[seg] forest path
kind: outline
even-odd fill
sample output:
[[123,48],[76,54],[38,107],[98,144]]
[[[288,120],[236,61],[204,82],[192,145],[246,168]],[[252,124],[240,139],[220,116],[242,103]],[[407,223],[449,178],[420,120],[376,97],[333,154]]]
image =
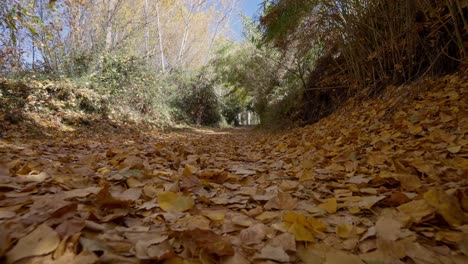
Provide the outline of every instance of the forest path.
[[404,95],[405,102],[386,97],[343,110],[311,126],[277,134],[266,134],[250,128],[232,129],[195,129],[190,131],[121,133],[60,133],[56,137],[30,138],[19,130],[10,129],[0,141],[0,254],[7,263],[102,263],[139,263],[150,259],[170,263],[362,263],[363,261],[379,263],[468,263],[468,253],[468,141],[466,77],[450,76],[435,83],[426,83],[436,87],[413,98]]

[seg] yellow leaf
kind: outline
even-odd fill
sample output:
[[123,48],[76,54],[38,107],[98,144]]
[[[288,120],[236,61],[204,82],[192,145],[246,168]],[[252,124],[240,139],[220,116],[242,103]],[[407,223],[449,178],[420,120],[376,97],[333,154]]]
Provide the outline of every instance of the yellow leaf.
[[186,164],[183,172],[183,176],[190,176],[194,174],[198,171],[198,168],[192,165],[188,164]]
[[313,160],[308,159],[304,159],[301,164],[303,169],[311,169],[313,168],[315,164]]
[[348,209],[351,214],[357,214],[361,212],[360,208],[358,207],[349,207]]
[[225,216],[225,210],[213,210],[205,209],[207,210],[202,210],[201,213],[203,215],[214,221],[223,221]]
[[298,223],[294,223],[289,227],[288,232],[289,232],[295,236],[296,241],[305,241],[314,242],[315,240],[313,234],[302,225]]
[[107,167],[104,167],[99,169],[96,171],[100,174],[106,174],[110,172],[111,170],[111,169]]
[[322,222],[318,220],[311,216],[307,216],[296,212],[291,212],[284,213],[283,218],[282,218],[284,222],[291,223],[297,223],[305,227],[306,227],[312,231],[319,233],[326,230],[327,226]]
[[423,128],[421,126],[417,125],[418,126],[412,126],[412,125],[408,127],[408,129],[410,133],[410,134],[415,135],[421,134],[423,132]]
[[424,200],[415,200],[410,202],[409,202],[399,206],[397,209],[401,212],[411,217],[412,221],[416,223],[419,223],[429,218],[434,214],[435,210]]
[[461,146],[451,146],[453,147],[448,147],[447,149],[450,153],[455,154],[459,152],[460,152],[461,148]]
[[437,211],[444,219],[449,225],[453,227],[457,227],[462,225],[467,222],[467,220],[461,208],[459,203],[456,198],[447,194],[446,192],[439,188],[434,188],[423,194],[424,199],[433,207],[437,209]]
[[439,241],[443,241],[447,243],[458,244],[464,239],[464,234],[460,232],[438,232],[435,237],[436,240]]
[[167,212],[182,212],[191,209],[194,205],[194,201],[191,197],[179,195],[175,193],[168,191],[166,191],[158,195],[158,202],[161,209]]
[[301,182],[305,181],[312,180],[315,178],[313,171],[310,169],[303,169],[301,173],[300,174],[299,181]]
[[420,188],[421,186],[421,182],[418,176],[410,174],[398,174],[394,177],[401,183],[401,185],[405,190],[410,191],[414,191]]
[[319,207],[327,211],[327,213],[331,214],[336,212],[337,210],[337,202],[335,198],[328,198],[330,199],[326,199],[325,203],[320,204]]
[[349,238],[351,235],[353,230],[353,226],[349,224],[341,224],[336,227],[336,232],[339,237],[344,238]]

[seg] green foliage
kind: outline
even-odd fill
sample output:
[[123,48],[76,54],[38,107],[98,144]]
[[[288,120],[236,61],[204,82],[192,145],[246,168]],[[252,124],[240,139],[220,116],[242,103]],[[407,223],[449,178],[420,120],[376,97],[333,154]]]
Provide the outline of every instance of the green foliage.
[[235,126],[239,126],[239,121],[237,118],[238,114],[239,114],[246,110],[252,110],[251,99],[247,91],[243,89],[225,88],[230,92],[221,97],[221,102],[222,114],[225,118],[227,123]]
[[[79,53],[70,55],[72,56],[67,57],[64,63],[64,69],[67,76],[75,76],[79,77],[87,75],[91,70],[94,62],[94,58],[92,54],[84,53],[86,52],[83,52]],[[98,80],[98,78],[95,79]]]
[[198,125],[217,125],[222,120],[221,113],[221,107],[219,97],[215,91],[215,82],[209,77],[207,72],[202,71],[194,75],[189,75],[181,73],[174,75],[171,79],[176,83],[177,89],[173,90],[171,104],[175,110],[173,112],[176,120]]
[[316,6],[318,5],[319,1],[315,0],[264,0],[264,14],[260,19],[260,20],[264,35],[264,39],[267,41],[275,41],[277,45],[282,45],[280,46],[288,45],[287,41],[288,35],[295,31],[297,27],[299,27],[304,17],[309,16]]
[[107,93],[113,95],[124,92],[127,86],[135,82],[141,81],[142,77],[141,74],[142,70],[139,66],[140,64],[136,57],[132,56],[108,54],[100,56],[98,63],[98,68],[92,75],[92,80],[99,85],[98,88],[101,92]]

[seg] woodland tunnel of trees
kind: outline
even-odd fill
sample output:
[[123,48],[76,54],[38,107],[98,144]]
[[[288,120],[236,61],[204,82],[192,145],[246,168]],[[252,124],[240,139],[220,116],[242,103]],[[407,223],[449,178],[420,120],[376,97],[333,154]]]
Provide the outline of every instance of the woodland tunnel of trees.
[[[468,92],[468,0],[0,0],[0,263],[346,263],[386,263],[446,264],[468,263]],[[255,2],[256,16],[245,15],[242,8]]]
[[[114,0],[94,1],[4,0],[0,10],[0,29],[2,36],[0,46],[0,73],[5,79],[2,84],[2,108],[14,107],[16,113],[27,107],[14,93],[35,93],[36,98],[47,97],[59,100],[73,96],[80,102],[64,102],[68,108],[107,116],[111,114],[122,118],[143,120],[162,126],[180,123],[203,125],[239,125],[238,114],[254,111],[264,125],[301,125],[313,123],[330,114],[351,96],[358,94],[378,95],[387,85],[400,85],[427,76],[439,75],[457,70],[466,53],[466,1],[353,1],[343,0],[323,1],[301,0],[263,1],[258,6],[257,18],[242,17],[243,40],[232,40],[232,19],[239,19],[239,0],[211,0],[139,1]],[[11,89],[13,79],[25,85],[24,89]],[[30,80],[49,88],[39,92]],[[40,100],[35,100],[36,107],[52,108]]]

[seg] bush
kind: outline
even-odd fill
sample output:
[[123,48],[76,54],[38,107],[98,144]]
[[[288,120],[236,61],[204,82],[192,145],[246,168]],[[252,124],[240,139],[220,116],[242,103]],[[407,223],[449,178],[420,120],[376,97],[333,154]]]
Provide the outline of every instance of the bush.
[[203,71],[195,75],[176,74],[172,79],[175,82],[176,88],[173,93],[171,103],[174,109],[173,113],[176,119],[176,120],[198,125],[217,125],[222,120],[220,103],[219,98],[215,91],[215,83],[207,75],[207,73]]

